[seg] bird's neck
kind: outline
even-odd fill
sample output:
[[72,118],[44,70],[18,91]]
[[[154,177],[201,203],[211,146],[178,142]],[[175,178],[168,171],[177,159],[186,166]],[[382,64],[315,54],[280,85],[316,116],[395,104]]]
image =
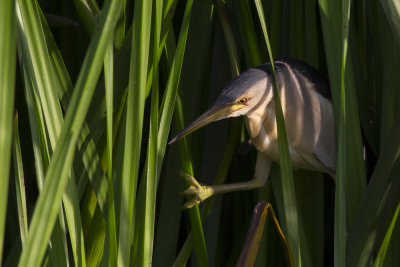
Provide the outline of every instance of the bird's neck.
[[257,150],[262,151],[266,149],[271,142],[277,142],[277,133],[275,115],[275,109],[273,101],[272,101],[267,104],[250,113],[246,114],[245,119],[247,129],[253,143]]

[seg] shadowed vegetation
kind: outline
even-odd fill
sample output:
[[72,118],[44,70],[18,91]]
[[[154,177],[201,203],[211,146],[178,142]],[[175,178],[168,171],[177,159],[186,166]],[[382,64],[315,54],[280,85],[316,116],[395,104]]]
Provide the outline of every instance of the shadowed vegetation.
[[[296,266],[400,266],[400,226],[398,218],[400,199],[400,8],[397,0],[339,1],[317,0],[230,1],[192,0],[94,1],[3,0],[0,4],[0,210],[0,265],[5,266],[173,266],[234,266],[238,261],[248,232],[254,233],[252,240],[260,240],[258,253],[242,256],[257,266],[286,266],[289,249],[282,245],[282,236],[271,217],[263,214],[264,230],[248,231],[253,208],[262,200],[274,211]],[[246,69],[269,61],[270,55],[274,58],[291,57],[307,62],[328,78],[335,112],[336,134],[339,143],[336,183],[327,175],[301,170],[291,171],[289,160],[281,158],[281,166],[274,164],[267,185],[261,189],[220,195],[188,210],[181,210],[185,200],[179,193],[188,186],[179,175],[180,169],[207,185],[245,181],[253,177],[256,155],[240,117],[211,124],[168,147],[167,140],[212,105],[226,84]],[[284,130],[279,128],[284,151]],[[295,224],[288,217],[296,217]]]

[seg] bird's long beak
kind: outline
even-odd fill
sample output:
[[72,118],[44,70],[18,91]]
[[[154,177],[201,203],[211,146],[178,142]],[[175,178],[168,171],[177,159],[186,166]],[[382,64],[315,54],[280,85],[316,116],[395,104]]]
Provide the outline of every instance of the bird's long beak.
[[226,118],[235,110],[239,109],[239,105],[229,105],[221,107],[221,106],[214,105],[208,110],[199,117],[193,122],[185,128],[173,138],[170,140],[168,144],[171,144],[183,137],[189,134],[210,123],[216,121]]

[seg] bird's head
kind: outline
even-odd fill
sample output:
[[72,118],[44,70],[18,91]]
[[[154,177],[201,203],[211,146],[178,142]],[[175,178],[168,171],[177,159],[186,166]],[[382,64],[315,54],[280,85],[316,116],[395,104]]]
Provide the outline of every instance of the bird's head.
[[214,105],[169,141],[170,144],[204,126],[212,122],[227,118],[245,115],[261,107],[265,106],[264,104],[269,102],[272,98],[272,92],[269,85],[269,74],[266,69],[266,65],[261,65],[261,66],[249,69],[231,81],[224,89]]

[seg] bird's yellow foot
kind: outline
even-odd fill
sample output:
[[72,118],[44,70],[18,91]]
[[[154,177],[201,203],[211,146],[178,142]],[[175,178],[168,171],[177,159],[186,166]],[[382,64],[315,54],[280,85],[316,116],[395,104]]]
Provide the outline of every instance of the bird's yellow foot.
[[208,198],[214,194],[212,187],[199,184],[195,178],[181,171],[180,174],[183,178],[191,184],[187,189],[182,192],[183,195],[192,197],[183,205],[183,206],[186,210],[198,204]]

